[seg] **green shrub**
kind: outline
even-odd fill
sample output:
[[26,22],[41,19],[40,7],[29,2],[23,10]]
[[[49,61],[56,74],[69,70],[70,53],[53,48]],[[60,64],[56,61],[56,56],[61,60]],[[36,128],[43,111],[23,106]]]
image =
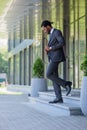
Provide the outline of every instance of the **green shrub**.
[[34,77],[43,78],[44,76],[44,64],[42,60],[43,59],[38,58],[35,62],[33,68],[33,75]]
[[80,67],[83,72],[84,72],[84,76],[87,76],[87,52],[85,56],[85,57],[83,62],[82,62]]

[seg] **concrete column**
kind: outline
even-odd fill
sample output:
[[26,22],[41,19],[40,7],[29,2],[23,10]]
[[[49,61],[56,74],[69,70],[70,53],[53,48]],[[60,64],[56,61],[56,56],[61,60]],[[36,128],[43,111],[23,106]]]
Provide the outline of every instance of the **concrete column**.
[[13,59],[13,84],[15,84],[15,78],[16,74],[15,76],[16,71],[15,68],[16,60],[16,56],[14,54]]
[[11,35],[11,32],[9,30],[8,35],[8,50],[9,52],[11,47],[10,46]]
[[11,65],[11,58],[9,58],[8,61],[8,75],[7,73],[8,81],[9,85],[11,82],[10,81],[10,77]]
[[[28,78],[28,84],[31,85],[32,69],[33,63],[32,65],[33,61],[33,52],[34,54],[33,50],[33,46],[29,46],[29,50],[27,51],[29,51],[28,60],[28,75],[29,73]],[[28,22],[29,26],[28,25],[29,29],[29,39],[33,39],[33,31],[34,33],[33,28],[34,30],[33,25],[33,21],[34,23],[33,18],[33,10],[31,9],[29,9],[29,24]]]
[[14,28],[13,33],[13,47],[14,49],[16,45],[15,40],[16,42],[16,32]]
[[86,31],[86,51],[87,49],[87,0],[85,0],[85,19]]
[[[69,14],[70,16],[69,11],[69,0],[65,1],[64,0],[63,7],[63,11],[64,9],[63,13],[64,11],[63,16],[64,16],[63,23],[63,32],[66,44],[65,51],[64,49],[66,56],[66,62],[64,62],[64,70],[63,68],[64,75],[64,79],[67,79],[68,81],[69,77],[69,32],[70,34],[69,27]],[[67,52],[66,50],[67,48]]]
[[25,13],[24,18],[24,39],[27,39],[27,17]]
[[20,44],[22,40],[22,20],[20,20]]
[[[41,22],[46,19],[48,14],[45,12],[47,11],[46,7],[46,3],[48,3],[48,1],[44,0],[42,0],[42,21]],[[44,50],[45,42],[47,41],[45,36],[43,32],[42,33],[42,59],[45,60],[44,57]]]
[[27,56],[27,49],[24,49],[24,85],[26,85],[27,77],[26,75],[27,71],[26,72],[27,68],[27,58],[26,60]]
[[22,82],[22,77],[21,79],[22,75],[22,71],[21,73],[22,68],[21,65],[22,67],[21,56],[22,52],[20,52],[19,57],[19,83],[21,86]]

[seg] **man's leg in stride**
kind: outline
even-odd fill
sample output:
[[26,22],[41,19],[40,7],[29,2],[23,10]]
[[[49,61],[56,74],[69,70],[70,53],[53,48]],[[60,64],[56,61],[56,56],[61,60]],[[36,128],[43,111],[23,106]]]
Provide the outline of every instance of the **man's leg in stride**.
[[62,103],[63,103],[63,101],[61,93],[61,89],[60,85],[53,80],[49,78],[51,74],[52,75],[54,76],[52,77],[57,77],[58,79],[58,63],[53,64],[55,63],[52,64],[51,62],[48,67],[46,75],[53,83],[53,85],[56,97],[54,100],[49,102],[50,103],[59,103],[57,102]]
[[58,72],[58,67],[59,63],[57,62],[53,62],[51,61],[48,66],[46,74],[47,78],[59,85],[64,87],[65,88],[66,81],[60,78],[59,78],[57,74],[54,74]]
[[[61,92],[61,88],[60,85],[56,84],[58,83],[53,82],[54,91],[57,98],[60,99],[62,98]],[[57,76],[58,78],[58,67],[57,67],[55,72],[53,74]]]
[[54,82],[53,81],[53,86],[55,94],[58,99],[61,99],[62,98],[61,89],[60,85],[59,85]]
[[60,77],[56,75],[53,73],[58,71],[58,67],[59,63],[57,62],[53,62],[51,61],[48,66],[46,74],[47,78],[51,80],[53,82],[60,86],[64,87],[66,90],[67,91],[66,96],[68,96],[69,92],[70,94],[72,82],[63,80],[64,79],[58,78]]

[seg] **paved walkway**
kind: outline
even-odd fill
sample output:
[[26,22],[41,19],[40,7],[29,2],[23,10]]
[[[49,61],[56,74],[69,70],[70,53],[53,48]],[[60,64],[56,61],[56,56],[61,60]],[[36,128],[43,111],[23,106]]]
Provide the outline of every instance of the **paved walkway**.
[[40,112],[36,110],[35,110],[27,105],[28,103],[28,99],[27,95],[23,95],[19,94],[19,95],[15,93],[13,95],[13,92],[11,96],[11,94],[6,95],[2,94],[0,96],[0,130],[86,130],[87,128],[87,117],[81,116],[74,116],[68,117],[60,116],[62,117],[54,116],[56,117],[48,115],[45,113]]

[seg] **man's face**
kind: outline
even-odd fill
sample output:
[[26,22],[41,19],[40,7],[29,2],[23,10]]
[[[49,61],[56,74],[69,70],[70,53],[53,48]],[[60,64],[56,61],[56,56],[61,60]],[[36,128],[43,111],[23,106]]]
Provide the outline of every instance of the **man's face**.
[[49,26],[45,26],[47,27],[42,26],[42,31],[47,34],[50,34],[50,27]]

